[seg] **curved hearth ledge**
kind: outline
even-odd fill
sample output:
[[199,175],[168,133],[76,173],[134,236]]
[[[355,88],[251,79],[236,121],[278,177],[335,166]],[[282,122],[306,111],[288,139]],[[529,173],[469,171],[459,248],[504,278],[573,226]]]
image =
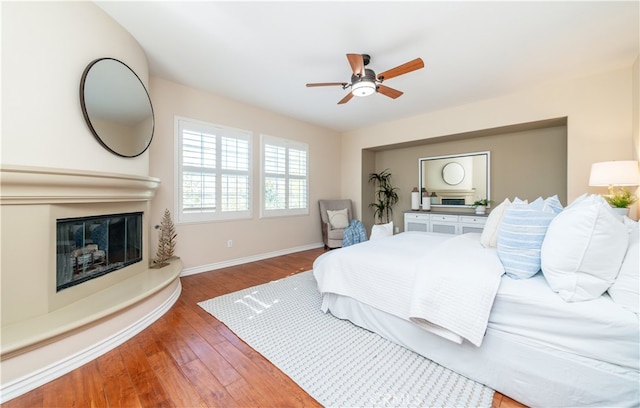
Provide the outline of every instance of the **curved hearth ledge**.
[[[55,255],[35,256],[55,249],[55,220],[76,212],[81,216],[96,213],[135,211],[143,211],[143,248],[149,248],[149,203],[160,183],[158,178],[30,167],[1,166],[2,185],[0,200],[2,207],[2,325],[0,335],[0,404],[50,381],[102,355],[139,333],[164,314],[177,300],[181,291],[180,276],[184,265],[179,258],[171,259],[169,265],[158,269],[149,267],[149,255],[144,253],[142,261],[115,272],[60,292],[55,289]],[[30,257],[20,250],[26,246],[33,252]],[[20,293],[32,293],[26,302]],[[28,229],[30,234],[10,233]],[[26,280],[28,287],[18,285]]]
[[162,269],[153,269],[97,293],[89,299],[84,299],[49,314],[2,328],[2,386],[0,393],[2,403],[29,391],[81,366],[123,343],[143,330],[169,310],[182,292],[179,277],[183,267],[181,260],[175,259]]

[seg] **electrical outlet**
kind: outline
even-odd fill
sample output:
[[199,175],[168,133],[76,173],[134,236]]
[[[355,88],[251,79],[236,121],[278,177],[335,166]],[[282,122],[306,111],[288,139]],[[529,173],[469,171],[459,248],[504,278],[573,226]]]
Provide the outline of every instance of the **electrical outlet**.
[[228,240],[227,242],[227,246],[228,248],[232,248],[233,246],[233,240]]

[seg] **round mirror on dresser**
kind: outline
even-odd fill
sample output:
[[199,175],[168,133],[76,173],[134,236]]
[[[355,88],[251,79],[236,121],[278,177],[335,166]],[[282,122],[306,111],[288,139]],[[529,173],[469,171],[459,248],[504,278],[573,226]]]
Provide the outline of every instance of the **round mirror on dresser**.
[[154,114],[149,95],[143,83],[134,71],[121,61],[111,58],[101,58],[93,61],[87,66],[83,73],[80,84],[80,100],[84,117],[91,131],[98,141],[107,149],[117,155],[124,157],[137,157],[146,151],[152,141],[154,129]]

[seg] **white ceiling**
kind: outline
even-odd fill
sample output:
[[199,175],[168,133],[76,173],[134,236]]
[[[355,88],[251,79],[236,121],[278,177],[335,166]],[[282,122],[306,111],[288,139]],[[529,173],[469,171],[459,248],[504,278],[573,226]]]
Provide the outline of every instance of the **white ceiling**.
[[[632,65],[640,51],[640,1],[472,2],[305,2],[194,2],[174,1],[96,2],[137,39],[147,54],[151,74],[337,131],[346,131],[431,111],[485,99],[546,83],[586,76]],[[370,68],[379,73],[418,57],[424,60],[426,68],[387,80],[384,85],[403,91],[404,95],[394,100],[381,94],[352,99],[345,105],[336,104],[348,92],[339,87],[306,88],[308,82],[349,82],[351,73],[346,53],[366,53],[371,55]]]

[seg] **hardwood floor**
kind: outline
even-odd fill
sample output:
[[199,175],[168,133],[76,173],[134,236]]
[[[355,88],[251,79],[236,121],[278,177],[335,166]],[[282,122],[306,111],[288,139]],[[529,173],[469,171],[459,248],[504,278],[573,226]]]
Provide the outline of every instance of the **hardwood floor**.
[[[238,338],[222,324],[197,305],[201,301],[311,269],[313,262],[324,250],[316,249],[181,278],[183,289],[179,299],[168,312],[146,329],[128,341],[93,361],[43,386],[3,404],[2,408],[29,407],[251,407],[317,407],[322,406],[268,361]],[[523,407],[508,397],[496,393],[493,402],[495,408]]]

